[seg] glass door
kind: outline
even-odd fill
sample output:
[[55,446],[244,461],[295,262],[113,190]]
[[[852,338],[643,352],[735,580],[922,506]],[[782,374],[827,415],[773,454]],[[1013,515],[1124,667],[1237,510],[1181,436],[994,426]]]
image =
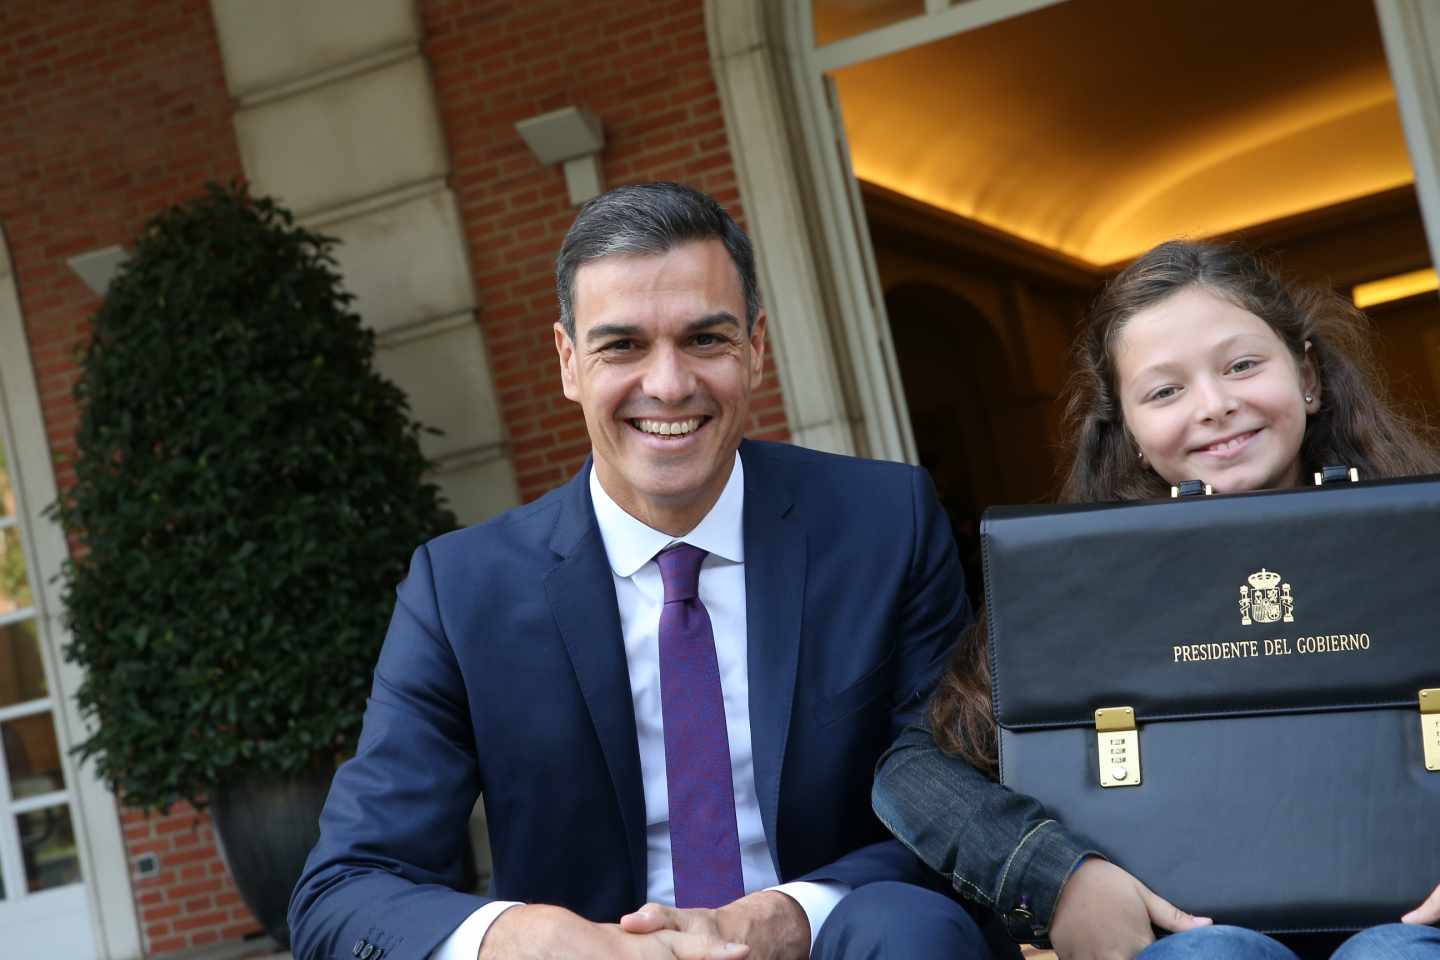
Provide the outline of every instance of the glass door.
[[5,424],[0,420],[0,927],[18,939],[21,956],[86,957],[94,954],[72,809],[73,797],[66,780],[54,714],[57,707],[46,672],[41,618],[36,610],[25,532],[12,462],[5,445]]

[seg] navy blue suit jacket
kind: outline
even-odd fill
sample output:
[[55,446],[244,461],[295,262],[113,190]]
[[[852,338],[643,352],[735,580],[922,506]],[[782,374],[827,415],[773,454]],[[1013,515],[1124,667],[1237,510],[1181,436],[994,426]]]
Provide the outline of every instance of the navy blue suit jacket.
[[[321,835],[291,902],[292,945],[298,959],[346,957],[359,938],[383,948],[387,958],[425,957],[485,900],[453,889],[460,882],[465,825],[477,795],[484,793],[494,862],[492,893],[496,898],[563,905],[593,920],[612,922],[646,901],[645,809],[632,703],[613,581],[589,497],[587,470],[546,497],[478,526],[437,538],[414,553],[377,666],[357,753],[337,773],[321,822]],[[969,611],[954,543],[927,476],[912,466],[838,457],[784,445],[743,442],[749,695],[755,784],[766,834],[780,880],[834,880],[857,886],[885,878],[927,883],[933,875],[885,831],[871,811],[870,790],[876,760],[919,709]]]

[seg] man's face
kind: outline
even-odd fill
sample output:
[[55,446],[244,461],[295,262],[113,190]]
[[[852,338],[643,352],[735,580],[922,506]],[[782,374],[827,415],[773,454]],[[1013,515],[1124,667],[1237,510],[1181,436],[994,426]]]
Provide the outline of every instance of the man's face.
[[575,340],[557,322],[555,337],[565,395],[582,406],[600,484],[624,510],[652,527],[674,535],[689,531],[716,502],[731,472],[735,452],[749,416],[750,398],[762,379],[765,316],[758,316],[753,331],[746,333],[744,296],[736,268],[719,239],[685,243],[659,255],[613,256],[592,261],[577,269],[574,286]]

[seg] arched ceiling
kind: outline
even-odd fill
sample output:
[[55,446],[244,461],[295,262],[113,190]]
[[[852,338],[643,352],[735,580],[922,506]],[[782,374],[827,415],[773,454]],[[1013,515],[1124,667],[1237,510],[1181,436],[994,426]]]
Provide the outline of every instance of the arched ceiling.
[[[835,72],[856,174],[861,178],[1095,265],[1116,263],[1172,236],[1210,236],[1414,182],[1371,0],[1070,0],[1059,5]],[[871,28],[907,12],[915,0],[817,0],[816,29],[821,41]]]

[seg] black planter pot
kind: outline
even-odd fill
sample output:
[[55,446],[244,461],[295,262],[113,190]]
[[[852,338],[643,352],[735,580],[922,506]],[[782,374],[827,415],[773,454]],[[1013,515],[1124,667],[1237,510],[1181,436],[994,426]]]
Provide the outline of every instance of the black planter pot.
[[291,776],[248,774],[213,788],[210,795],[212,818],[218,834],[220,851],[244,901],[269,935],[283,948],[289,948],[287,911],[290,895],[302,871],[304,863],[319,834],[318,821],[335,770],[330,764],[308,768]]

